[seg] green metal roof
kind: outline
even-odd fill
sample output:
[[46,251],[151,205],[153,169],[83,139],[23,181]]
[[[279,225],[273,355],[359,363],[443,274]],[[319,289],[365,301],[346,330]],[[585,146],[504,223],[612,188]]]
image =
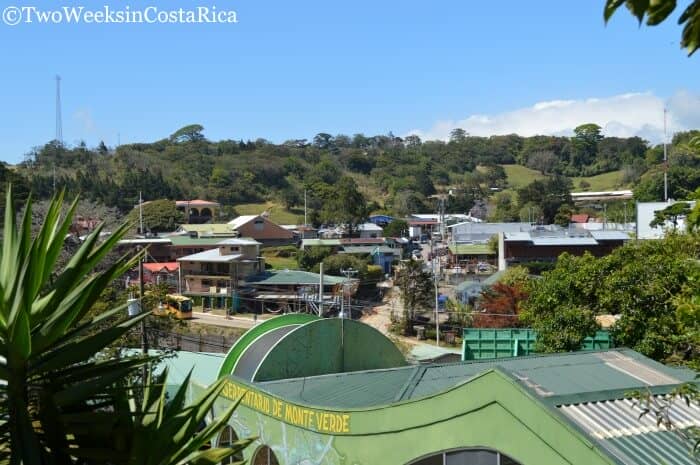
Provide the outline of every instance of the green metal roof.
[[221,237],[193,238],[188,235],[173,235],[166,238],[170,239],[173,246],[209,246],[216,245],[224,239]]
[[[228,239],[225,237],[203,237],[193,238],[188,235],[184,234],[180,235],[165,236],[165,238],[170,240],[173,246],[208,246],[217,245]],[[254,241],[253,239],[249,238],[242,237],[237,239]]]
[[235,235],[236,233],[234,228],[230,225],[226,223],[214,223],[210,224],[184,224],[179,227],[183,231],[192,232],[196,232],[202,235],[212,234],[225,235]]
[[457,255],[497,255],[487,244],[450,244],[448,248],[452,254]]
[[245,350],[258,338],[270,331],[285,326],[297,326],[304,323],[318,319],[319,317],[309,314],[289,314],[282,315],[263,321],[247,331],[232,345],[221,364],[219,371],[219,376],[224,376],[232,373],[238,360]]
[[[393,369],[346,373],[262,383],[260,387],[290,400],[320,406],[346,408],[384,405],[390,397],[394,402],[433,395],[462,383],[490,369],[500,369],[515,379],[534,395],[551,404],[590,400],[600,400],[623,395],[625,391],[676,384],[694,380],[695,373],[691,370],[667,367],[626,348],[607,351],[593,351],[468,362],[405,367]],[[309,392],[316,394],[309,398]]]
[[370,254],[379,253],[399,255],[401,254],[400,249],[394,248],[387,246],[376,246],[370,245],[368,246],[345,246],[342,251],[339,252],[342,254]]
[[[259,285],[278,286],[309,285],[314,285],[318,286],[320,278],[320,274],[297,270],[272,270],[252,276],[247,282],[247,284]],[[324,274],[323,281],[324,285],[331,285],[338,284],[351,280],[347,278],[329,275]]]

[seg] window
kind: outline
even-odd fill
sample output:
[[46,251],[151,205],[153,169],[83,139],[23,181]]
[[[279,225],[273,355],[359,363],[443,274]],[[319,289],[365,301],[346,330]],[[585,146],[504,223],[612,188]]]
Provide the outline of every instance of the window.
[[258,231],[262,231],[264,228],[264,220],[260,219],[256,219],[254,222],[254,229]]
[[[226,448],[231,446],[238,438],[236,434],[231,426],[226,426],[222,431],[220,435],[218,440],[217,447],[222,448]],[[236,462],[243,461],[243,455],[241,451],[240,451],[219,462],[223,465],[228,465]]]
[[250,465],[280,465],[273,451],[267,446],[261,446],[256,452]]
[[411,463],[411,465],[518,465],[518,462],[496,451],[484,449],[464,449],[462,450],[456,450],[438,453]]

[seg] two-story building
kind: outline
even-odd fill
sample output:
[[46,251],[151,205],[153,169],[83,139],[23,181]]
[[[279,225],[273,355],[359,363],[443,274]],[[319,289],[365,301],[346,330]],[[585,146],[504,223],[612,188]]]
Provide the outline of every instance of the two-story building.
[[221,241],[213,248],[176,259],[180,265],[180,285],[182,294],[193,297],[196,305],[201,303],[203,308],[214,308],[237,309],[239,297],[237,291],[239,284],[248,277],[264,270],[264,260],[260,256],[259,251],[260,243],[252,239],[230,238]]

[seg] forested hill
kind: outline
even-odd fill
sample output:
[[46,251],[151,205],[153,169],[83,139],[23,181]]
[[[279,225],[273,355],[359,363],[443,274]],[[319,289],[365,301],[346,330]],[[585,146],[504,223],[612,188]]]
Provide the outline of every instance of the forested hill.
[[[519,193],[512,188],[525,186],[531,179],[509,179],[502,165],[520,165],[524,172],[546,179],[554,179],[576,190],[590,188],[589,182],[577,178],[618,171],[617,187],[633,187],[640,200],[660,200],[662,193],[662,146],[651,146],[639,137],[625,138],[603,137],[599,126],[586,124],[576,128],[574,137],[536,136],[532,137],[508,136],[474,137],[459,129],[454,130],[450,141],[422,141],[418,136],[396,137],[391,134],[374,136],[317,134],[312,140],[300,139],[277,144],[261,139],[253,141],[224,140],[216,142],[207,140],[200,125],[186,126],[165,139],[154,142],[123,145],[114,150],[103,145],[90,149],[83,144],[70,147],[53,142],[33,150],[20,165],[11,168],[3,167],[0,181],[12,180],[20,189],[31,189],[38,198],[49,197],[57,186],[125,212],[132,209],[141,190],[145,199],[205,198],[218,201],[225,205],[270,201],[289,207],[302,205],[304,189],[308,190],[310,205],[318,210],[342,180],[350,188],[357,186],[371,204],[371,209],[402,215],[412,211],[432,209],[431,195],[450,187],[461,193],[447,204],[449,210],[466,212],[476,199],[488,197],[497,187],[511,192],[515,204]],[[700,131],[677,133],[670,147],[671,196],[681,199],[700,186],[700,148],[691,141]]]

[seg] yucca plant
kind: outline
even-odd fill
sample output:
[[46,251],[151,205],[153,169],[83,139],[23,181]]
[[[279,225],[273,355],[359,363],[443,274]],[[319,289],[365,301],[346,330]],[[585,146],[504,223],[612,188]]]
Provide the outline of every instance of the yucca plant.
[[[185,409],[181,391],[167,409],[158,387],[130,386],[140,368],[155,359],[143,356],[120,358],[104,356],[105,349],[148,315],[148,312],[127,320],[124,304],[93,318],[85,318],[107,285],[136,264],[139,257],[122,257],[101,271],[96,271],[96,266],[123,236],[128,226],[121,226],[103,242],[99,241],[101,226],[88,236],[63,269],[56,269],[56,263],[71,224],[77,199],[62,218],[63,193],[53,199],[38,234],[31,236],[31,198],[27,203],[22,220],[18,223],[12,200],[12,191],[7,190],[0,264],[0,460],[9,464],[148,463],[139,459],[141,439],[135,436],[149,430],[153,441],[159,438],[177,445],[177,454],[163,456],[159,464],[181,463],[200,448],[203,436],[190,428],[179,428],[174,437],[170,428],[147,429],[149,418],[160,418],[161,425],[172,424],[173,418],[193,422],[200,421],[199,409],[209,407],[221,388],[221,384],[214,385],[200,401]],[[132,409],[139,392],[146,408]],[[210,455],[197,455],[197,463],[216,463],[207,459]],[[160,400],[154,401],[153,392],[160,392]],[[217,429],[208,427],[205,431],[213,435]],[[116,323],[104,325],[116,318]]]
[[167,400],[166,391],[167,369],[152,383],[147,383],[140,404],[133,395],[129,399],[132,423],[128,429],[133,433],[130,439],[130,450],[129,465],[157,465],[186,464],[205,465],[219,463],[230,456],[242,451],[251,443],[253,439],[241,439],[226,448],[216,448],[206,447],[212,437],[226,425],[238,403],[234,403],[221,415],[206,426],[202,426],[216,399],[225,385],[224,377],[208,388],[195,403],[186,406],[186,395],[191,372],[185,379],[171,400]]

